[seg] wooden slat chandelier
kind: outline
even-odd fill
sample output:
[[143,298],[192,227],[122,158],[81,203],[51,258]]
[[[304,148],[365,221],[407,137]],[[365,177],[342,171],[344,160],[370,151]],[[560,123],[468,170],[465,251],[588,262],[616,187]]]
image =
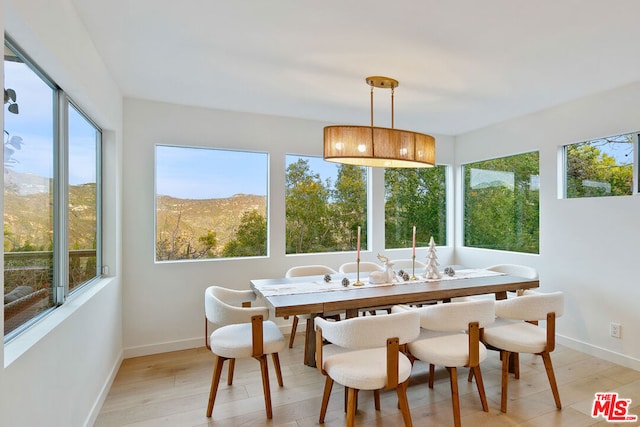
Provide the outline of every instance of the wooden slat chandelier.
[[[345,125],[328,126],[324,128],[324,159],[328,161],[350,165],[395,168],[414,168],[431,167],[435,165],[435,138],[430,135],[394,128],[394,90],[400,83],[396,80],[388,77],[376,76],[366,77],[366,81],[371,87],[370,101],[371,105],[371,126]],[[380,88],[391,89],[391,128],[374,127],[373,96],[374,87]]]

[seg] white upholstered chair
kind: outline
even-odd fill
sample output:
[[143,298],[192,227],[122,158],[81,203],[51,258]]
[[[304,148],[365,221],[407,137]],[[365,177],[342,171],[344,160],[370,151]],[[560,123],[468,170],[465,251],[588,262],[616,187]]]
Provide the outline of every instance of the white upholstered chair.
[[[323,265],[303,265],[301,266],[296,266],[289,269],[285,274],[286,278],[309,276],[323,275],[330,274],[338,274],[333,268]],[[298,323],[301,318],[306,320],[307,322],[305,333],[306,336],[312,326],[309,315],[293,315],[291,333],[289,341],[289,348],[293,347],[294,342],[297,329]],[[306,354],[305,359],[306,361]]]
[[529,266],[517,264],[497,264],[484,268],[487,270],[505,273],[511,275],[522,277],[529,279],[535,280],[539,278],[539,274],[535,268]]
[[266,307],[246,307],[241,305],[256,298],[252,291],[241,291],[228,289],[212,285],[205,290],[205,296],[206,334],[208,334],[208,321],[217,327],[209,336],[207,346],[215,356],[215,363],[207,410],[207,417],[211,417],[224,362],[229,359],[228,385],[232,385],[235,359],[252,357],[260,362],[263,385],[263,391],[267,418],[272,419],[272,410],[267,359],[267,355],[271,353],[279,386],[283,387],[283,383],[278,354],[285,346],[285,339],[274,322],[266,320],[270,314]]
[[[366,262],[360,261],[360,272],[365,272],[384,271],[384,269],[379,265],[373,262]],[[353,273],[357,272],[357,262],[347,262],[342,264],[339,268],[339,273]]]
[[[347,403],[347,426],[354,426],[358,390],[374,390],[376,410],[380,409],[379,391],[383,389],[396,389],[400,408],[405,426],[412,425],[406,390],[411,371],[411,362],[401,350],[402,346],[416,338],[420,331],[418,312],[403,311],[386,315],[360,317],[334,322],[319,318],[315,318],[316,332],[316,365],[326,379],[319,420],[323,424],[334,380],[346,387]],[[330,344],[323,346],[323,340],[328,340]]]
[[[503,319],[513,320],[510,322],[500,322],[500,326],[485,329],[484,340],[487,345],[500,351],[502,363],[502,383],[501,412],[507,412],[509,360],[511,354],[516,356],[520,353],[527,353],[540,355],[543,360],[547,375],[557,408],[561,410],[561,402],[556,382],[550,354],[555,349],[555,319],[563,314],[564,308],[564,297],[561,291],[545,294],[527,290],[522,296],[496,301],[496,315]],[[519,378],[519,368],[517,358],[514,362],[516,378]],[[540,320],[546,320],[546,327],[542,327],[535,324]]]
[[480,363],[487,357],[487,350],[481,341],[482,329],[494,322],[495,317],[494,302],[486,299],[454,303],[443,303],[417,308],[402,308],[417,312],[420,316],[421,332],[418,339],[408,344],[409,353],[411,357],[420,360],[429,364],[429,388],[433,388],[434,369],[435,365],[446,367],[449,373],[451,390],[454,425],[460,427],[460,410],[457,375],[457,367],[469,367],[475,378],[483,410],[488,413],[488,407],[480,367]]
[[[413,259],[397,259],[390,261],[393,263],[393,267],[396,272],[400,270],[404,270],[410,273],[413,266]],[[426,265],[423,261],[415,260],[415,267],[416,271],[422,271]]]

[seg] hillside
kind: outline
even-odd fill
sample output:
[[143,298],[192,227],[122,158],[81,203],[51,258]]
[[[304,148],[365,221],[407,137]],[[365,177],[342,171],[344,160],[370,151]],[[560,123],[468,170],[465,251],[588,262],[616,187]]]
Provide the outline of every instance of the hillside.
[[266,216],[266,196],[239,194],[226,198],[208,199],[200,200],[175,198],[170,196],[156,196],[156,237],[160,241],[160,233],[169,233],[176,232],[177,225],[181,235],[187,239],[195,242],[199,236],[203,236],[213,230],[216,234],[217,244],[215,252],[218,253],[228,241],[232,239],[239,224],[243,213],[252,210],[256,210]]
[[[5,237],[4,250],[8,251],[28,245],[35,249],[42,250],[50,250],[53,238],[52,233],[53,225],[52,196],[50,192],[50,183],[48,178],[6,170],[4,178],[5,182],[4,193],[4,217]],[[69,240],[71,248],[88,249],[94,249],[96,212],[95,210],[96,190],[95,184],[84,184],[76,186],[70,186],[69,201],[70,205],[69,214]]]
[[[196,244],[199,237],[211,231],[216,233],[217,244],[214,252],[218,253],[228,241],[232,239],[244,212],[255,210],[266,216],[266,196],[238,194],[227,198],[209,199],[204,200],[182,199],[161,195],[156,198],[157,230],[158,235],[163,231],[176,236],[178,232],[183,240]],[[6,170],[4,178],[5,182],[4,202],[5,252],[28,246],[36,250],[49,250],[52,243],[52,200],[49,191],[50,183],[48,178]],[[95,230],[95,184],[70,186],[69,202],[70,248],[89,249],[94,248]],[[149,223],[153,222],[153,212],[148,212]]]

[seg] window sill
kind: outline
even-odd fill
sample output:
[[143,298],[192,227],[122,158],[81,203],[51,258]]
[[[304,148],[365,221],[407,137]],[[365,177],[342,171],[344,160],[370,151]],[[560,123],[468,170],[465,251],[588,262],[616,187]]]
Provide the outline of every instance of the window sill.
[[4,344],[4,367],[6,368],[21,357],[50,333],[63,323],[70,317],[85,303],[114,281],[115,277],[105,277],[99,279],[93,284],[82,289],[72,296],[61,306],[52,310],[42,318],[16,337]]

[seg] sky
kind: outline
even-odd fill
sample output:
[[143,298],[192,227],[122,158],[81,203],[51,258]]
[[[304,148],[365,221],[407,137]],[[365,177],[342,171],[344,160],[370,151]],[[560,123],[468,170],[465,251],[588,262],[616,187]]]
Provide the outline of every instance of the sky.
[[[14,152],[12,158],[16,160],[12,167],[15,172],[29,173],[49,178],[53,177],[53,90],[23,64],[5,61],[5,87],[12,88],[16,91],[19,114],[5,112],[5,140],[14,136],[22,138],[21,149]],[[96,182],[96,129],[72,106],[69,110],[69,184],[74,185]]]
[[[269,157],[267,153],[216,149],[199,147],[156,145],[156,194],[188,199],[201,199],[224,198],[239,194],[267,195]],[[321,157],[302,156],[308,161],[313,172],[319,173],[322,179],[330,178],[334,183],[337,176],[338,164],[324,161]],[[301,155],[287,155],[286,165],[295,162]]]

